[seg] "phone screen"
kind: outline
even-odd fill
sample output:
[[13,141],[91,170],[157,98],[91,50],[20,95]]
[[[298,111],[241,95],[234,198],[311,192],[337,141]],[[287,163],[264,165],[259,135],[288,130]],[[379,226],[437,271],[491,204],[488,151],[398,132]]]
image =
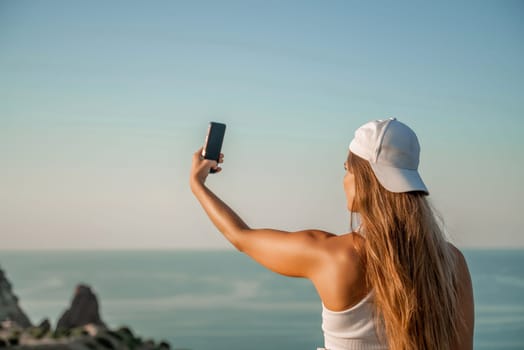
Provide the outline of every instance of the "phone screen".
[[202,156],[207,159],[218,161],[220,156],[222,146],[225,133],[226,125],[222,123],[212,122],[209,125],[202,153]]

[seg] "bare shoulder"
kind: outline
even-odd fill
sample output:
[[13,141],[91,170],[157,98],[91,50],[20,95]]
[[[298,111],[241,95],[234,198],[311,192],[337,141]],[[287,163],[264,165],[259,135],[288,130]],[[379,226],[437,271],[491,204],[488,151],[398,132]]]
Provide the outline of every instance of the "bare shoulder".
[[290,233],[298,239],[302,240],[312,247],[315,250],[320,253],[325,252],[331,255],[338,250],[342,250],[349,245],[349,241],[347,235],[339,235],[325,231],[316,229],[311,229]]
[[339,236],[335,239],[332,239],[329,245],[330,250],[334,253],[335,263],[338,267],[347,277],[347,281],[353,290],[359,289],[363,286],[362,282],[364,278],[366,256],[365,249],[365,240],[359,233],[348,233]]
[[319,248],[328,252],[330,256],[335,257],[340,253],[340,256],[349,256],[354,257],[363,249],[364,239],[358,233],[347,233],[339,235],[320,230],[311,230],[307,231],[304,231],[319,243]]
[[308,229],[310,230],[306,230],[297,232],[299,234],[303,234],[308,236],[314,239],[316,239],[320,241],[333,238],[338,237],[337,235],[329,232],[317,229]]
[[462,302],[470,302],[473,306],[473,302],[472,283],[471,278],[467,262],[463,254],[457,247],[450,243],[448,243],[449,248],[450,248],[455,259],[455,267],[457,275],[457,279],[459,296]]
[[467,277],[463,275],[466,274],[469,276],[469,271],[466,260],[461,250],[459,250],[456,246],[449,242],[448,241],[448,246],[452,253],[454,258],[455,258],[456,268],[459,275],[459,277]]
[[320,264],[321,268],[316,275],[312,276],[312,280],[323,303],[328,309],[336,311],[345,310],[359,302],[367,293],[365,281],[365,276],[364,239],[358,234],[350,233],[340,235],[326,236],[322,249],[325,253]]
[[473,288],[469,269],[465,258],[462,252],[452,244],[448,243],[449,246],[454,255],[455,259],[457,276],[457,289],[459,300],[460,315],[461,319],[458,323],[460,336],[455,345],[455,349],[473,349],[474,317],[474,303]]
[[355,264],[360,265],[362,258],[361,254],[363,253],[364,239],[359,234],[353,233],[349,233],[337,235],[326,231],[313,229],[311,230],[306,230],[293,233],[296,239],[304,242],[303,246],[313,250],[319,259],[318,266],[331,266],[328,268],[338,265],[351,268]]

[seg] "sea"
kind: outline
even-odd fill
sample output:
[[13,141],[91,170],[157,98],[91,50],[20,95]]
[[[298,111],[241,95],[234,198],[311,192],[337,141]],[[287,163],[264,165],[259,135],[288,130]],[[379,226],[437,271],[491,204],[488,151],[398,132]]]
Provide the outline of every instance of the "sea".
[[[303,279],[283,277],[265,269],[243,254],[235,251],[52,251],[2,251],[0,255],[0,265],[10,281],[23,309],[35,324],[47,317],[55,326],[60,315],[68,308],[76,285],[82,283],[90,285],[98,297],[102,319],[111,327],[127,326],[144,339],[167,340],[173,349],[212,350],[249,349],[256,350],[279,349],[293,350],[314,349],[323,345],[321,329],[321,303],[311,283]],[[524,349],[524,250],[464,250],[473,280],[475,303],[475,349]]]

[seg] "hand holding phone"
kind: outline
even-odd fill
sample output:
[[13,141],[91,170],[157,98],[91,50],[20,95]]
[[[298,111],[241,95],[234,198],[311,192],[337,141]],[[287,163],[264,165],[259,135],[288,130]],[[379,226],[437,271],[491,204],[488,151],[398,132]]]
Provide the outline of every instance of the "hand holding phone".
[[[213,160],[219,162],[220,155],[224,137],[225,133],[226,125],[222,123],[214,122],[210,122],[202,151],[202,157],[206,159]],[[210,173],[214,173],[217,171],[211,167]]]

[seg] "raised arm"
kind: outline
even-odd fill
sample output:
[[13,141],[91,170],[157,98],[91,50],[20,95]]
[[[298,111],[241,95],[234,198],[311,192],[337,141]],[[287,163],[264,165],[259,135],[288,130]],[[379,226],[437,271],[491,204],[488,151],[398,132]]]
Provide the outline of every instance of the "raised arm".
[[[321,268],[327,250],[323,248],[328,238],[334,235],[319,230],[308,230],[296,232],[288,232],[270,229],[252,229],[225,203],[204,184],[211,167],[221,171],[216,161],[201,159],[200,150],[194,154],[190,179],[190,183],[192,191],[215,226],[237,249],[245,253],[264,266],[275,272],[289,276],[312,278]],[[222,154],[219,163],[223,161]]]

